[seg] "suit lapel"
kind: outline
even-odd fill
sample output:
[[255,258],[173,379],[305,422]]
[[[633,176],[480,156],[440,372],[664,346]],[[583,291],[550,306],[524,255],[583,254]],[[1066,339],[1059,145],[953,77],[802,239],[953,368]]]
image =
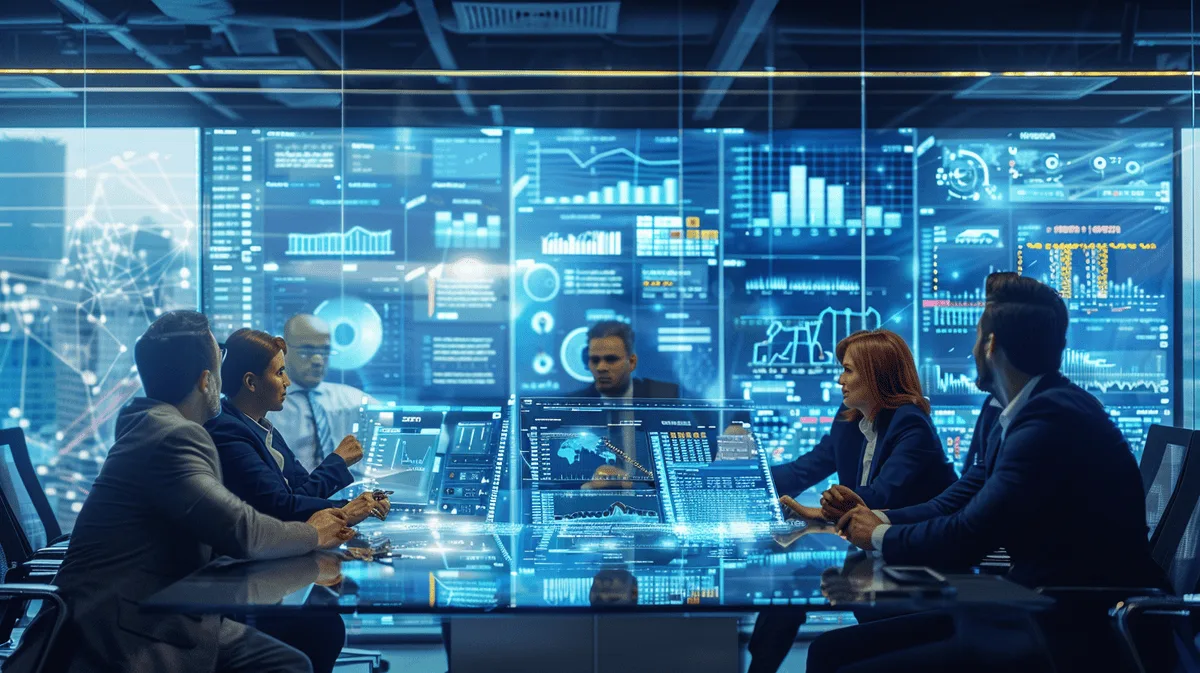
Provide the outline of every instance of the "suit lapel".
[[254,445],[257,452],[264,461],[273,469],[277,472],[282,475],[281,471],[278,464],[267,448],[265,442],[265,436],[263,428],[239,410],[236,412],[238,418],[249,430],[255,439]]
[[[854,455],[855,465],[855,475],[853,487],[857,487],[863,483],[863,458],[867,443],[867,439],[859,433],[861,439],[858,450]],[[878,439],[877,441],[877,449],[878,447]],[[869,478],[867,483],[869,484]]]
[[[884,409],[878,413],[875,420],[876,442],[869,470],[867,474],[867,484],[871,482],[878,473],[882,463],[888,457],[885,453],[889,431],[893,427],[893,423],[897,410],[893,409]],[[864,435],[863,443],[858,455],[859,473],[856,484],[862,483],[862,467],[867,441]]]
[[[992,471],[1002,443],[1003,429],[998,414],[989,435],[985,457],[988,474]],[[1059,372],[1051,372],[1044,375],[1033,388],[1026,402],[1026,406],[1038,395],[1047,390],[1070,384],[1069,380]],[[1021,416],[1019,411],[1016,417]]]

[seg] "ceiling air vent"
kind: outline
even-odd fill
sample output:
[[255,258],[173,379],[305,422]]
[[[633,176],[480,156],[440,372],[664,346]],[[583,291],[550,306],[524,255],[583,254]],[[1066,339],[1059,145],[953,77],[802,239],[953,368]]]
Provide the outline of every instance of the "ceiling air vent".
[[453,2],[460,34],[613,34],[617,32],[620,2],[538,3]]

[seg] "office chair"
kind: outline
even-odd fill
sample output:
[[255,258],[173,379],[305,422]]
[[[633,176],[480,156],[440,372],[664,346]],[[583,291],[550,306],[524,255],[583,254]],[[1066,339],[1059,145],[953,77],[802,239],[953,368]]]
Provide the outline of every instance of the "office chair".
[[1178,486],[1186,458],[1190,453],[1197,436],[1192,430],[1158,425],[1151,425],[1147,432],[1140,465],[1143,487],[1146,494],[1146,507],[1147,523],[1150,531],[1152,546],[1156,543],[1164,517]]
[[[23,489],[22,499],[16,491],[17,485],[8,474],[0,474],[0,485],[18,512],[24,511],[18,506],[24,500],[29,501],[35,513],[43,531],[32,531],[29,522],[24,525],[27,536],[33,541],[38,541],[44,533],[46,546],[61,545],[69,539],[69,535],[64,535],[53,509],[41,483],[31,459],[23,430],[19,427],[0,430],[0,447],[7,447],[12,464],[16,469],[20,485]],[[0,464],[0,467],[7,468],[7,464]]]
[[39,560],[34,558],[34,552],[6,493],[0,490],[0,560],[3,564],[0,570],[0,627],[0,659],[6,659],[16,647],[11,638],[13,631],[25,612],[30,601],[40,600],[51,606],[54,618],[43,650],[39,654],[35,670],[40,670],[49,654],[54,640],[61,631],[67,619],[67,607],[57,592],[57,588],[49,584],[61,564],[60,560]]
[[[1200,612],[1200,602],[1187,596],[1200,592],[1200,451],[1190,451],[1190,441],[1195,441],[1197,433],[1191,433],[1191,440],[1185,443],[1178,431],[1174,435],[1174,444],[1185,447],[1180,473],[1173,492],[1168,499],[1152,543],[1152,555],[1167,576],[1173,595],[1152,594],[1122,599],[1111,612],[1114,624],[1137,671],[1147,671],[1144,653],[1153,649],[1140,646],[1134,632],[1136,623],[1148,614],[1189,617]],[[1174,652],[1182,669],[1200,671],[1200,654],[1196,650],[1194,629],[1189,620],[1173,620],[1171,631]]]

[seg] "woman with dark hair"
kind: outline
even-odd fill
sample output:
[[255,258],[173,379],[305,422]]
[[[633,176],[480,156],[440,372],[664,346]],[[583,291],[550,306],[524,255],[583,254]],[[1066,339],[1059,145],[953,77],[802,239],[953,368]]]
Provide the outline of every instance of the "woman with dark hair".
[[[222,480],[227,488],[258,511],[284,521],[305,521],[312,513],[334,506],[347,514],[347,525],[353,526],[372,515],[384,520],[391,505],[386,498],[377,501],[370,492],[352,500],[333,500],[329,497],[354,481],[348,468],[362,458],[362,447],[351,435],[311,473],[305,470],[275,427],[265,418],[268,412],[281,410],[290,383],[284,363],[287,346],[283,339],[258,330],[240,329],[230,335],[221,351],[222,414],[204,424],[217,447],[222,469]],[[307,654],[316,673],[332,671],[345,640],[345,627],[340,615],[310,615],[301,616],[265,615],[258,618],[255,626],[261,631]]]
[[[836,355],[844,370],[839,378],[844,401],[829,432],[811,451],[790,463],[772,468],[772,475],[780,495],[795,496],[836,473],[840,484],[854,492],[871,509],[899,508],[922,503],[940,494],[957,478],[930,419],[930,405],[923,395],[913,356],[904,340],[893,332],[881,329],[855,332],[837,343]],[[822,518],[822,508],[801,507],[798,512],[811,518]],[[827,497],[823,499],[827,516],[833,513]]]
[[344,439],[337,449],[309,474],[298,461],[279,432],[266,418],[267,413],[281,409],[290,383],[284,363],[287,347],[283,339],[263,332],[244,328],[233,332],[225,342],[222,366],[222,414],[205,425],[218,449],[222,463],[223,479],[227,488],[260,511],[282,520],[306,520],[312,512],[331,507],[344,507],[352,526],[369,516],[386,517],[390,504],[386,499],[376,501],[369,492],[352,501],[327,499],[353,482],[349,467],[362,459],[361,445],[351,435]]

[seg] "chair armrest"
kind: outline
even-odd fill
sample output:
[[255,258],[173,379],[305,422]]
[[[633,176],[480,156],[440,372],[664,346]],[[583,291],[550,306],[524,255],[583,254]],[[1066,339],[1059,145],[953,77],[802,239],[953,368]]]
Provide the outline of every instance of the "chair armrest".
[[53,620],[49,633],[35,662],[33,671],[39,671],[43,670],[54,643],[66,624],[67,620],[67,606],[56,586],[48,584],[35,584],[1,583],[0,588],[0,598],[11,598],[17,600],[41,600],[53,608]]
[[35,597],[58,596],[58,589],[55,585],[47,584],[23,583],[4,583],[0,585],[0,597]]
[[1153,587],[1112,587],[1090,586],[1049,586],[1035,588],[1036,593],[1053,599],[1060,605],[1109,611],[1119,604],[1135,596],[1164,597],[1170,595],[1161,590]]

